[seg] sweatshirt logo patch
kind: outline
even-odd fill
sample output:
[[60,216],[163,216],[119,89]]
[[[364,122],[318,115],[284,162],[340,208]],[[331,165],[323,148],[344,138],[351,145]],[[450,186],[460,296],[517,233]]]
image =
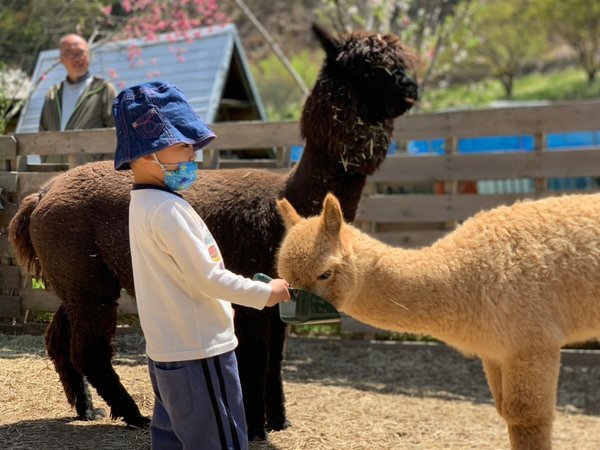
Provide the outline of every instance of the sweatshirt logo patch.
[[221,256],[217,246],[213,244],[213,245],[208,246],[208,250],[211,258],[214,262],[220,262],[221,260]]

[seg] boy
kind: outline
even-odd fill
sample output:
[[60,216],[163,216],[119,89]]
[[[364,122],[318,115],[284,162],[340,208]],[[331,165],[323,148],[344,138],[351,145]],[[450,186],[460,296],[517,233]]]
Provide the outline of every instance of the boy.
[[246,449],[248,444],[241,389],[234,350],[238,341],[234,335],[232,302],[259,309],[289,300],[288,284],[285,280],[277,279],[268,284],[244,278],[225,269],[218,247],[205,224],[195,211],[177,192],[188,188],[196,178],[195,152],[217,137],[194,112],[183,95],[174,85],[164,82],[151,82],[125,89],[114,99],[113,108],[117,137],[115,170],[132,169],[134,178],[129,210],[129,230],[135,289],[140,321],[146,340],[149,371],[155,395],[155,402],[151,428],[152,447],[156,449]]

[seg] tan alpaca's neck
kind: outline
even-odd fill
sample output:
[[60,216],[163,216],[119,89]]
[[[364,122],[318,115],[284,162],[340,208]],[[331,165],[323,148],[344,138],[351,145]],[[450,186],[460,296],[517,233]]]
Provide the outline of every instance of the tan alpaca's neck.
[[390,247],[364,234],[357,234],[352,243],[354,254],[359,255],[357,262],[358,273],[362,274],[360,282],[361,287],[353,297],[348,305],[344,305],[346,312],[358,319],[388,330],[411,332],[425,334],[445,335],[451,324],[461,319],[461,313],[453,304],[449,304],[446,288],[449,284],[450,271],[440,251],[433,248],[410,250]]

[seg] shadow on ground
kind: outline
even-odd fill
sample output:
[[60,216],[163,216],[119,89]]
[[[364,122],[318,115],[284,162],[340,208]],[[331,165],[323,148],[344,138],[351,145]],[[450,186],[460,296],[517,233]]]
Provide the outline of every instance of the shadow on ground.
[[67,418],[63,419],[44,419],[18,422],[0,426],[0,448],[7,449],[33,449],[42,448],[41,442],[44,449],[76,449],[80,450],[101,448],[137,450],[148,449],[150,444],[149,432],[146,430],[134,429],[118,424],[101,424],[90,422],[83,422],[72,419]]
[[[287,353],[284,363],[284,381],[301,383],[313,382],[331,386],[344,386],[366,391],[374,391],[386,394],[441,398],[446,400],[457,399],[489,404],[493,403],[480,360],[476,358],[467,358],[444,345],[371,344],[361,341],[297,339],[288,339]],[[563,358],[557,398],[558,407],[568,411],[600,416],[600,364],[583,365],[570,363]],[[600,360],[600,353],[595,356]]]

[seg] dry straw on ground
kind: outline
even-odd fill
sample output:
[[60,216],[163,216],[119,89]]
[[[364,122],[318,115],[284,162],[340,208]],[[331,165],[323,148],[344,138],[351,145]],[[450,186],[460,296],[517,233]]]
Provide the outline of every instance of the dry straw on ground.
[[[509,449],[506,427],[494,409],[480,363],[476,360],[464,358],[443,346],[378,344],[350,341],[290,338],[288,342],[284,373],[288,412],[294,427],[271,435],[270,449],[292,450],[367,449]],[[128,429],[120,422],[104,418],[94,422],[74,421],[74,412],[67,405],[57,376],[44,351],[42,337],[0,335],[0,449],[145,449],[149,447],[148,431]],[[566,358],[562,368],[558,399],[558,409],[553,438],[555,450],[600,450],[600,354],[582,361]],[[143,338],[137,334],[117,337],[116,370],[144,413],[150,415],[153,400],[143,353]],[[96,406],[107,408],[95,394]]]

